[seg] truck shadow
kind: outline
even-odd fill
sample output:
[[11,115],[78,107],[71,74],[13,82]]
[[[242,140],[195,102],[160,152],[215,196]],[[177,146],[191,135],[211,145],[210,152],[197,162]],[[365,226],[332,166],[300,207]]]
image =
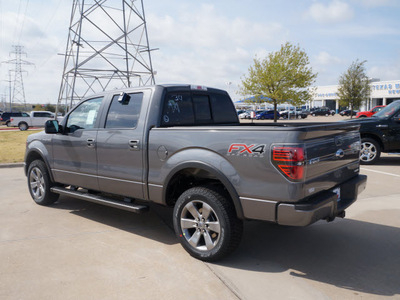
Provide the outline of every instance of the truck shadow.
[[[379,160],[375,163],[375,165],[386,166],[396,165],[400,165],[400,155],[396,155],[398,154],[394,155],[391,155],[381,156]],[[367,165],[364,166],[368,167]]]
[[348,219],[339,219],[332,223],[326,223],[320,222],[305,228],[285,227],[258,222],[250,222],[246,223],[243,240],[238,250],[231,256],[217,265],[238,269],[260,272],[284,272],[290,269],[290,275],[328,284],[341,288],[376,295],[392,296],[400,294],[400,229],[398,228]]
[[[256,221],[246,222],[242,241],[238,249],[230,256],[214,265],[240,270],[264,273],[280,273],[290,271],[290,275],[331,285],[356,292],[360,292],[376,295],[391,296],[400,294],[400,228],[348,219],[336,219],[332,224],[321,221],[308,227],[287,227]],[[76,215],[121,230],[169,245],[178,243],[173,231],[171,209],[153,205],[148,213],[136,214],[66,197],[60,197],[54,208],[69,210]]]
[[61,196],[60,198],[51,208],[70,210],[72,214],[121,230],[169,245],[177,244],[178,242],[172,229],[172,213],[171,209],[155,205],[150,207],[150,211],[142,214],[138,214],[89,202],[83,201],[69,197]]

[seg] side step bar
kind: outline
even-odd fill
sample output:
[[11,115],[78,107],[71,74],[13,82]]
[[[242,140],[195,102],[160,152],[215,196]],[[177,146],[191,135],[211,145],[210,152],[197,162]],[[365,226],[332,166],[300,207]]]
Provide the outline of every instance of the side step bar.
[[148,211],[149,207],[145,205],[141,205],[133,203],[129,203],[115,200],[98,195],[94,195],[78,191],[68,189],[60,187],[50,187],[51,192],[66,196],[68,196],[82,200],[91,202],[108,206],[121,209],[132,212],[139,213]]

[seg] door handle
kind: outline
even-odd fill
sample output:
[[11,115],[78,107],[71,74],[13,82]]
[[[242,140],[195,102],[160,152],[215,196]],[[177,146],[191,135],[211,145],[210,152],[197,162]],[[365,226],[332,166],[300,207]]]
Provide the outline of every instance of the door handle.
[[136,151],[140,150],[139,146],[140,142],[139,140],[129,140],[129,146],[130,150],[134,150]]
[[87,146],[90,148],[94,148],[95,146],[95,139],[91,138],[88,138],[87,141]]

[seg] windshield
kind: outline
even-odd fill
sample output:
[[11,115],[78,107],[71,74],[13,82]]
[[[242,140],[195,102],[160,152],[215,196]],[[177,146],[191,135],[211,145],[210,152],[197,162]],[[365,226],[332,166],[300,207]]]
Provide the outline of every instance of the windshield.
[[382,110],[372,116],[373,117],[386,119],[392,117],[395,113],[399,111],[400,107],[400,101],[395,101],[390,104],[382,109]]

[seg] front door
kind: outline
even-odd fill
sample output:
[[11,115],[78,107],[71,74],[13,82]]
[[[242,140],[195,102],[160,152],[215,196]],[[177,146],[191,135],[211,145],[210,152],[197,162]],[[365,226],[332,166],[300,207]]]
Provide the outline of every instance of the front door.
[[98,97],[83,102],[72,111],[69,115],[64,129],[64,133],[52,136],[53,148],[54,167],[53,172],[56,181],[62,183],[73,185],[90,189],[98,190],[99,188],[97,177],[97,167],[96,144],[98,125],[98,116],[103,97]]

